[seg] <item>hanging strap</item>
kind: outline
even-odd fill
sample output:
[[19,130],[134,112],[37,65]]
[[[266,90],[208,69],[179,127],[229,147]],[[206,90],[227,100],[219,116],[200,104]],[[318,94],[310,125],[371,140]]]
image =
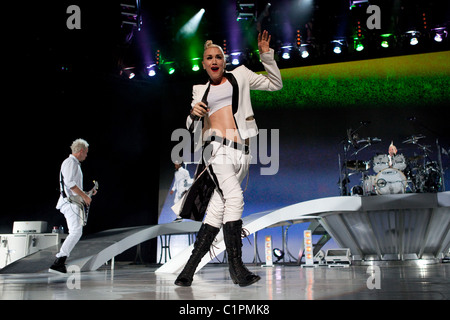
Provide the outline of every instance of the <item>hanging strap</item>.
[[65,192],[64,183],[63,175],[62,174],[62,170],[60,173],[60,191],[61,195],[63,198],[67,198],[67,196]]

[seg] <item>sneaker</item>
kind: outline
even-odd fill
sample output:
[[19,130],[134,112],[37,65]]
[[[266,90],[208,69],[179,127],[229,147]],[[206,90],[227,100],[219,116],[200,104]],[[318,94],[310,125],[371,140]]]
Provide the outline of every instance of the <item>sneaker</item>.
[[50,268],[48,270],[49,272],[59,274],[66,274],[67,272],[66,265],[65,267],[66,256],[58,258],[57,258]]

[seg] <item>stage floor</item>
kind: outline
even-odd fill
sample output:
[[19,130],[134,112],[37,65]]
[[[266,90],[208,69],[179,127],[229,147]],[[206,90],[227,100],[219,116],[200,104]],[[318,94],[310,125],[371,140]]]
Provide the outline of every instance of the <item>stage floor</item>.
[[73,274],[69,276],[60,276],[48,273],[22,274],[10,274],[0,275],[0,300],[7,300],[176,300],[180,301],[189,300],[223,300],[227,301],[248,300],[330,300],[338,299],[379,300],[407,299],[412,300],[450,300],[450,263],[442,263],[420,266],[381,266],[370,274],[367,266],[351,266],[347,268],[305,268],[289,265],[277,265],[273,267],[248,266],[250,270],[260,275],[262,280],[251,286],[243,288],[233,284],[229,277],[227,264],[209,264],[197,274],[191,287],[177,287],[173,283],[177,275],[166,275],[155,274],[156,266],[132,265],[117,262],[113,271],[106,266],[94,271]]

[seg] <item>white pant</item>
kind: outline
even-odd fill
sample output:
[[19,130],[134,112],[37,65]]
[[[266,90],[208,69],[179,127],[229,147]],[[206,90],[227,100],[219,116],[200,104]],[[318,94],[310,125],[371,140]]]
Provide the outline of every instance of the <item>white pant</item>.
[[213,150],[211,159],[209,159],[209,165],[207,169],[212,176],[216,184],[216,188],[210,200],[204,222],[212,226],[219,228],[224,224],[230,221],[236,221],[241,219],[244,206],[243,191],[241,187],[242,182],[248,172],[251,156],[246,154],[240,150],[237,150],[231,147],[225,146],[218,142],[211,142]]
[[69,233],[67,237],[64,241],[59,252],[56,255],[57,258],[65,256],[69,256],[72,250],[78,242],[82,235],[82,231],[83,227],[81,222],[80,213],[80,209],[76,204],[68,203],[63,204],[60,210],[64,215],[67,223],[68,229],[68,233]]

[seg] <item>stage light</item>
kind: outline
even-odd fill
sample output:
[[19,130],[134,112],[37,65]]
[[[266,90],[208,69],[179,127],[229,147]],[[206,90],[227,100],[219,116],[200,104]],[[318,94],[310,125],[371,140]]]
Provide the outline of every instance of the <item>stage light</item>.
[[349,9],[351,10],[357,6],[361,7],[362,4],[368,4],[369,1],[367,0],[350,0],[350,5]]
[[406,32],[407,39],[409,39],[409,44],[413,46],[417,45],[419,42],[420,32],[415,30],[411,30]]
[[443,40],[447,38],[448,34],[446,27],[441,27],[439,28],[435,28],[431,30],[435,34],[433,38],[435,42],[441,43]]
[[354,39],[354,49],[358,52],[360,52],[364,50],[364,45],[362,41],[363,40],[357,37],[355,38]]
[[309,53],[310,48],[309,44],[302,44],[299,49],[300,53],[300,56],[305,59],[306,57],[307,59],[310,55],[310,51]]
[[126,68],[122,68],[121,72],[120,70],[120,75],[125,77],[129,79],[133,79],[134,78],[136,74],[135,73],[135,67],[124,67]]
[[290,45],[286,46],[281,47],[282,53],[282,58],[286,60],[290,59],[291,58],[291,54],[290,53],[292,49],[292,46]]
[[192,71],[194,71],[195,72],[200,70],[200,62],[201,58],[193,58],[192,61]]
[[389,48],[389,47],[395,40],[395,38],[393,34],[381,34],[381,47],[384,48]]
[[309,230],[304,230],[304,238],[305,258],[305,264],[308,265],[314,265],[313,253],[312,236],[312,232]]
[[340,54],[344,52],[344,48],[348,47],[347,46],[347,44],[345,40],[341,39],[339,40],[335,40],[331,41],[331,43],[332,51],[336,54]]
[[161,69],[162,67],[167,73],[167,74],[171,75],[175,73],[176,69],[176,65],[174,61],[165,61],[162,65]]
[[186,22],[178,32],[176,36],[178,38],[188,38],[193,36],[196,32],[199,26],[201,20],[205,12],[205,8],[204,10],[203,8],[197,12],[188,22]]
[[234,52],[230,54],[231,58],[231,61],[232,65],[236,66],[240,64],[241,63],[241,59],[242,53],[240,52]]
[[296,41],[297,47],[300,47],[301,45],[301,36],[300,31],[301,30],[297,29],[296,36]]
[[152,64],[147,67],[147,72],[148,76],[153,77],[156,75],[156,70],[157,66],[156,64]]
[[281,261],[279,260],[283,259],[283,258],[285,254],[283,250],[282,252],[282,250],[278,248],[274,248],[273,251],[274,256],[278,259],[275,262]]

